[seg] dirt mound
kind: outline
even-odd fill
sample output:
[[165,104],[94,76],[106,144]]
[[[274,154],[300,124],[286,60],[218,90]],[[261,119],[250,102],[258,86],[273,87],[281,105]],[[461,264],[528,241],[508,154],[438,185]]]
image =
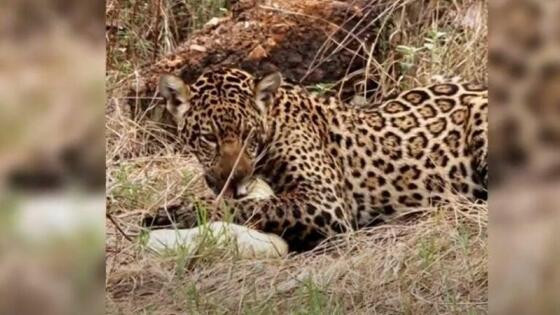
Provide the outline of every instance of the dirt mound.
[[379,22],[376,18],[383,7],[367,1],[326,1],[322,0],[308,1],[284,0],[267,4],[257,4],[253,1],[240,1],[234,5],[228,17],[211,19],[204,28],[196,32],[173,53],[141,71],[139,82],[134,80],[130,86],[135,95],[153,95],[160,73],[177,73],[188,82],[192,82],[204,71],[225,66],[239,67],[258,76],[274,71],[280,70],[286,79],[308,85],[324,82],[338,81],[350,72],[363,68],[370,53],[365,46],[375,32]]

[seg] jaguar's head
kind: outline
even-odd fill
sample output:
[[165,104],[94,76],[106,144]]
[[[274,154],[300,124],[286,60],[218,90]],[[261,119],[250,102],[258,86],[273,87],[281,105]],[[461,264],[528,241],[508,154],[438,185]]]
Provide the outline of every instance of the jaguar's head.
[[190,86],[177,76],[166,74],[160,77],[159,90],[166,100],[166,107],[175,120],[178,131],[186,140],[188,148],[197,158],[203,167],[205,180],[210,188],[217,194],[222,191],[231,173],[231,179],[226,190],[239,198],[245,194],[244,188],[253,173],[260,152],[265,145],[267,130],[266,117],[269,109],[282,82],[282,76],[278,73],[271,74],[258,81],[249,74],[241,70],[228,68],[203,74]]

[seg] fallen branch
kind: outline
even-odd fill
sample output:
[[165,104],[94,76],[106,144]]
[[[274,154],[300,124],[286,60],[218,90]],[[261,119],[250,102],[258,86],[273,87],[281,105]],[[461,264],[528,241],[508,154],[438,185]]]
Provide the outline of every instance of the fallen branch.
[[106,218],[108,218],[116,228],[123,236],[126,239],[131,242],[134,242],[134,240],[124,232],[120,226],[112,216],[111,214],[107,213],[106,214]]

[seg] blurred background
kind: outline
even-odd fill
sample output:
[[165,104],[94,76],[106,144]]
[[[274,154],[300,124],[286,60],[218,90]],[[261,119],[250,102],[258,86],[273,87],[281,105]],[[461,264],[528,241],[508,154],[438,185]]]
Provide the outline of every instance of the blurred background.
[[490,2],[490,26],[489,57],[491,110],[490,115],[490,167],[491,171],[490,206],[489,310],[491,314],[560,314],[560,193],[560,24],[558,20],[560,5],[559,1],[500,0]]
[[1,1],[0,6],[0,314],[97,314],[103,312],[104,266],[104,199],[105,167],[103,115],[104,101],[104,1],[23,0],[19,1]]

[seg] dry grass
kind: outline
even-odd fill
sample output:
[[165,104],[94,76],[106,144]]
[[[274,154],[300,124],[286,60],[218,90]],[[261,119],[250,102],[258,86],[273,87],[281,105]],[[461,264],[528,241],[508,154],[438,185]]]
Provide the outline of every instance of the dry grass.
[[[487,206],[468,204],[461,201],[386,225],[341,236],[315,251],[273,260],[240,260],[233,251],[215,249],[210,245],[196,256],[188,258],[180,252],[161,257],[146,250],[142,244],[144,235],[138,224],[143,214],[176,198],[198,196],[208,193],[200,180],[198,166],[194,160],[176,148],[172,135],[153,122],[133,120],[116,106],[116,110],[107,115],[107,188],[108,210],[125,233],[136,241],[129,243],[108,220],[106,246],[107,313],[128,314],[227,313],[260,314],[400,313],[411,314],[438,313],[487,313]],[[387,1],[389,9],[379,19],[387,21],[382,32],[391,36],[376,41],[377,49],[383,52],[383,59],[369,58],[367,72],[383,86],[376,96],[429,82],[433,75],[460,76],[465,79],[485,82],[487,77],[486,23],[485,2],[471,1]],[[156,59],[172,49],[186,35],[160,29],[165,19],[190,30],[192,26],[173,10],[173,3],[194,3],[194,1],[150,1],[135,14],[133,4],[125,0],[108,1],[108,21],[118,21],[119,36],[110,38],[108,49],[108,103],[119,104],[126,101],[113,87],[143,64]],[[317,63],[327,57],[318,55]],[[344,45],[330,42],[324,45]]]
[[198,29],[212,17],[220,16],[226,12],[229,5],[227,0],[171,0],[167,1],[159,0],[142,1],[124,0],[108,0],[106,6],[106,20],[107,25],[106,38],[107,66],[109,89],[118,80],[122,79],[146,63],[154,62],[162,56],[170,53],[194,30]]
[[[263,260],[241,260],[231,251],[221,251],[209,248],[196,256],[185,257],[181,252],[161,258],[144,250],[141,244],[131,244],[124,241],[110,227],[108,236],[109,250],[107,281],[108,288],[107,305],[111,313],[150,313],[167,314],[185,311],[189,313],[304,314],[344,314],[348,313],[369,314],[377,312],[384,314],[471,313],[485,313],[487,290],[487,215],[485,206],[464,205],[438,209],[411,222],[402,222],[344,235],[313,251],[283,259]],[[134,225],[130,214],[123,222]]]
[[[356,76],[367,89],[361,90],[370,102],[375,102],[392,93],[430,83],[435,75],[451,78],[458,76],[463,80],[484,83],[488,81],[487,60],[488,56],[487,39],[487,1],[427,1],[399,0],[397,1],[383,1],[372,3],[371,7],[382,6],[382,12],[372,20],[369,14],[377,11],[369,7],[356,24],[355,33],[349,32],[343,41],[327,41],[321,48],[310,70],[329,60],[329,56],[345,49],[350,42],[357,39],[356,34],[360,34],[360,27],[364,28],[374,23],[380,24],[377,33],[370,36],[373,40],[369,43],[361,41],[357,49],[352,50],[356,60],[366,59],[366,67],[351,73],[349,64],[345,77],[338,81],[351,81]],[[378,83],[375,91],[368,90],[370,78]]]

